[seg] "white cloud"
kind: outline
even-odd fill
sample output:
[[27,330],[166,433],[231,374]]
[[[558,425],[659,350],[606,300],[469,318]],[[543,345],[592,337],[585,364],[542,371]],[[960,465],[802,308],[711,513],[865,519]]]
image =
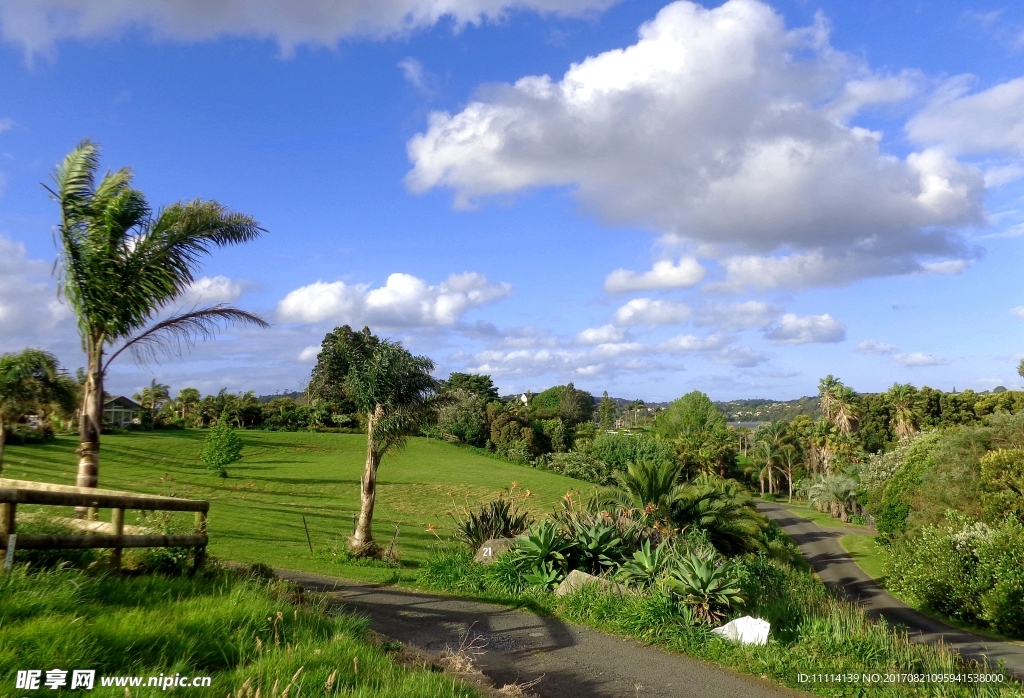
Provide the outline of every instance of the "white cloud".
[[0,118],[0,133],[13,129],[14,125],[15,125],[13,119],[9,118]]
[[311,345],[304,348],[298,355],[298,361],[304,363],[316,360],[322,347],[318,345]]
[[726,347],[721,350],[709,355],[709,360],[713,363],[745,368],[753,367],[767,361],[767,357],[763,354],[747,347]]
[[183,305],[195,305],[217,303],[228,303],[236,301],[244,293],[246,285],[243,281],[234,280],[222,275],[212,277],[203,277],[195,281],[185,292],[178,301]]
[[22,243],[0,236],[0,352],[18,350],[30,345],[42,345],[51,346],[60,328],[72,330],[63,337],[67,339],[73,336],[72,313],[66,305],[57,299],[56,289],[51,276],[51,265],[44,261],[29,258],[26,248]]
[[422,94],[427,96],[431,96],[436,92],[437,86],[437,77],[428,71],[420,60],[413,57],[407,57],[398,63],[398,66],[402,72],[404,79],[414,87]]
[[722,348],[728,343],[729,339],[722,335],[714,334],[704,337],[691,334],[684,334],[672,338],[660,343],[657,347],[659,351],[668,352],[696,352],[717,350]]
[[892,354],[898,351],[898,347],[889,344],[877,342],[870,340],[866,340],[859,343],[856,350],[863,353],[888,354]]
[[973,94],[967,94],[972,80],[971,76],[960,76],[949,81],[930,104],[906,124],[907,135],[917,143],[941,146],[947,153],[956,154],[1024,156],[1024,77],[1014,79]]
[[[820,262],[805,269],[777,269],[769,282],[748,275],[744,282],[765,288],[785,285],[840,284],[865,276],[919,271],[916,258],[963,257],[950,228],[985,222],[983,173],[931,148],[900,158],[882,151],[878,134],[846,123],[840,116],[871,101],[897,100],[910,92],[908,79],[875,75],[854,58],[832,49],[823,23],[788,31],[779,14],[758,0],[730,0],[711,10],[687,1],[671,3],[641,28],[639,42],[574,63],[558,81],[548,76],[525,76],[512,85],[488,86],[458,114],[433,112],[426,130],[407,143],[412,167],[405,180],[412,191],[451,188],[457,206],[466,206],[483,197],[543,186],[572,186],[583,206],[611,223],[649,228],[681,240],[711,245],[731,254],[788,253],[790,262]],[[611,286],[633,288],[629,271],[622,274]]]
[[468,310],[507,296],[513,288],[507,283],[491,284],[484,275],[476,273],[453,274],[443,283],[433,287],[415,276],[396,272],[389,276],[384,286],[372,289],[366,284],[348,285],[341,281],[330,283],[319,281],[292,291],[278,303],[277,312],[282,321],[315,323],[328,320],[358,325],[366,324],[394,328],[455,325]]
[[213,39],[223,35],[269,38],[277,42],[287,54],[299,45],[332,46],[343,38],[358,36],[380,38],[405,34],[432,26],[442,19],[451,19],[457,27],[502,19],[511,10],[528,10],[565,15],[574,15],[603,10],[617,0],[219,0],[215,2],[183,2],[179,0],[4,0],[0,5],[0,31],[4,39],[22,46],[27,53],[49,52],[59,40],[113,36],[131,28],[147,29],[158,38],[189,41]]
[[650,271],[641,273],[624,269],[617,269],[609,274],[604,285],[606,291],[615,293],[633,291],[690,287],[700,282],[706,274],[704,267],[694,258],[682,258],[677,265],[668,259],[656,262]]
[[656,325],[669,325],[681,323],[691,315],[691,309],[685,304],[680,302],[668,300],[656,300],[648,298],[637,298],[630,301],[618,308],[614,315],[614,322],[621,326]]
[[596,345],[621,342],[625,335],[623,330],[611,324],[607,324],[598,328],[587,328],[576,335],[576,342],[581,344]]
[[1014,315],[1021,319],[1024,319],[1024,306],[1018,306],[1013,308],[1010,312]]
[[892,357],[899,365],[906,367],[922,367],[943,365],[949,362],[945,359],[920,352],[903,354],[897,354]]
[[763,328],[773,323],[782,312],[782,308],[770,304],[766,302],[750,300],[745,302],[730,304],[717,304],[704,308],[698,315],[697,324],[704,326],[711,325],[727,331],[732,331],[753,328]]
[[845,341],[845,325],[828,314],[801,316],[791,313],[785,313],[774,327],[768,329],[765,336],[770,341],[777,344],[835,343]]
[[921,265],[923,273],[929,274],[946,275],[959,275],[967,268],[973,264],[973,260],[958,259],[956,260],[947,260],[939,262],[934,262],[924,263]]

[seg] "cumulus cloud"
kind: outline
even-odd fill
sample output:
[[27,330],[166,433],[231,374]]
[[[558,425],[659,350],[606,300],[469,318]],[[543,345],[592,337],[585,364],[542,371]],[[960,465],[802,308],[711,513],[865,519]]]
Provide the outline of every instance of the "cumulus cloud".
[[727,347],[708,356],[710,361],[717,364],[746,368],[753,367],[767,361],[767,356],[748,347]]
[[1024,306],[1018,306],[1013,308],[1012,308],[1010,312],[1017,317],[1024,320]]
[[767,330],[765,335],[768,340],[777,344],[835,343],[845,341],[845,325],[828,314],[801,316],[791,313],[785,313],[777,324]]
[[602,10],[614,4],[616,0],[221,0],[215,2],[183,2],[179,0],[3,0],[0,4],[0,34],[8,41],[21,45],[27,53],[48,52],[59,40],[104,37],[118,34],[129,28],[142,27],[160,38],[185,41],[206,40],[225,35],[273,39],[288,53],[298,45],[332,46],[344,38],[358,36],[380,38],[404,34],[431,27],[443,19],[449,19],[458,27],[501,19],[511,10],[527,10],[564,15],[575,15]]
[[471,309],[507,296],[513,287],[506,283],[491,284],[483,274],[475,273],[453,274],[443,283],[433,286],[410,274],[396,273],[389,276],[385,285],[372,289],[366,284],[349,285],[341,281],[326,283],[321,281],[296,289],[278,303],[277,312],[282,321],[313,323],[327,320],[358,325],[365,324],[394,328],[451,326],[458,323],[464,313]]
[[694,258],[682,258],[677,265],[668,259],[656,262],[650,271],[641,273],[624,269],[617,269],[609,274],[604,285],[606,291],[615,293],[642,290],[680,288],[694,286],[704,279],[707,270]]
[[624,331],[610,323],[598,328],[587,328],[576,335],[576,342],[582,344],[597,345],[620,342],[624,337]]
[[949,362],[946,359],[929,354],[918,352],[912,352],[914,353],[896,354],[892,358],[900,365],[906,367],[923,367],[943,365]]
[[882,343],[870,340],[866,340],[859,343],[856,350],[863,353],[886,354],[892,354],[898,351],[898,347],[890,344]]
[[729,304],[715,304],[702,309],[698,316],[697,324],[705,326],[711,325],[727,331],[734,331],[753,328],[763,328],[774,323],[782,312],[782,308],[762,301],[751,301]]
[[722,348],[729,342],[728,338],[722,335],[715,334],[704,337],[691,334],[684,334],[672,338],[660,343],[657,347],[659,351],[668,352],[693,352],[717,350]]
[[244,293],[246,284],[242,281],[234,280],[222,275],[212,277],[203,277],[195,281],[180,298],[179,302],[184,305],[193,305],[217,303],[228,303],[236,301]]
[[[896,100],[910,93],[909,80],[876,75],[855,59],[831,48],[824,24],[788,30],[779,15],[759,0],[730,0],[711,10],[686,0],[669,4],[641,28],[636,44],[593,56],[571,66],[559,80],[543,75],[526,76],[514,83],[487,87],[459,113],[432,113],[426,131],[413,137],[406,147],[413,166],[405,181],[413,192],[443,187],[453,190],[456,206],[467,206],[484,197],[544,186],[571,186],[584,207],[611,223],[638,226],[736,254],[789,254],[788,268],[774,268],[770,284],[747,274],[745,283],[766,287],[846,283],[864,276],[918,271],[917,256],[938,259],[963,256],[951,228],[985,222],[983,173],[930,146],[901,158],[881,150],[880,135],[849,123],[844,119],[868,102]],[[745,267],[737,257],[734,279]]]
[[685,304],[680,302],[668,300],[656,300],[649,298],[637,298],[630,301],[618,308],[614,315],[614,321],[617,325],[626,326],[653,325],[657,326],[678,324],[690,317],[692,310]]
[[315,361],[319,354],[321,349],[320,345],[311,345],[302,349],[298,356],[298,361],[303,363]]
[[909,121],[906,126],[907,135],[916,143],[940,146],[944,151],[954,154],[1024,156],[1024,77],[1001,83],[981,92],[968,94],[972,79],[969,75],[951,79],[929,105]]
[[37,344],[44,340],[48,346],[52,344],[52,333],[63,325],[70,325],[72,317],[71,310],[57,299],[55,285],[50,277],[51,265],[41,260],[30,259],[23,243],[0,236],[0,352],[20,349],[30,344]]

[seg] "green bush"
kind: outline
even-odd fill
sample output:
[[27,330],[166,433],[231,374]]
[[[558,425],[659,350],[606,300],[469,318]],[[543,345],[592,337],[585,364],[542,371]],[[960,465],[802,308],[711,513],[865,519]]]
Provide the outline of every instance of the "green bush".
[[668,573],[664,579],[665,588],[677,601],[682,607],[687,607],[697,621],[710,625],[716,625],[733,607],[743,605],[744,601],[741,595],[739,574],[731,563],[718,561],[715,555],[700,555],[693,552],[677,558],[668,568]]
[[233,428],[222,421],[210,428],[204,442],[200,456],[201,462],[208,468],[219,471],[222,476],[226,476],[225,466],[237,461],[241,458],[243,445],[241,439]]
[[548,454],[538,459],[537,464],[538,469],[548,470],[565,476],[601,485],[611,484],[614,480],[612,468],[602,461],[592,456],[574,451],[573,452]]
[[613,471],[627,471],[627,463],[636,463],[646,461],[657,463],[667,460],[675,462],[676,454],[668,442],[656,440],[645,434],[630,435],[618,434],[600,434],[595,438],[591,447],[591,455],[596,459],[604,463]]
[[879,503],[873,507],[877,530],[884,539],[890,540],[905,530],[908,518],[912,510],[911,501],[920,485],[924,470],[932,463],[931,452],[938,440],[938,435],[929,435],[916,440],[909,449],[902,464],[885,482]]
[[977,547],[978,567],[977,573],[981,581],[980,586],[991,586],[981,595],[982,618],[997,631],[1018,638],[1024,638],[1024,559],[1024,526],[1019,519],[1009,516]]
[[499,496],[497,499],[483,505],[475,512],[468,510],[451,514],[456,524],[456,537],[471,547],[474,551],[487,540],[497,538],[509,538],[517,536],[527,529],[532,520],[529,512],[519,511],[513,500]]

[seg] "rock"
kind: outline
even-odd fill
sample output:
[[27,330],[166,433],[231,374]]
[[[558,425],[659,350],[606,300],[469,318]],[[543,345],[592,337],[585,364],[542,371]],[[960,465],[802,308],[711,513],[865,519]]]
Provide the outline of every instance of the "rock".
[[609,591],[620,595],[626,592],[626,587],[605,578],[599,577],[577,570],[572,570],[565,578],[554,591],[554,595],[563,596],[573,593],[585,585],[590,584],[596,584],[604,591]]
[[712,633],[726,639],[744,644],[766,645],[771,625],[767,621],[749,616],[745,616],[736,619],[718,628],[712,629]]
[[503,553],[515,546],[514,539],[506,538],[499,538],[486,540],[478,549],[474,557],[474,560],[483,564],[489,564],[493,562]]

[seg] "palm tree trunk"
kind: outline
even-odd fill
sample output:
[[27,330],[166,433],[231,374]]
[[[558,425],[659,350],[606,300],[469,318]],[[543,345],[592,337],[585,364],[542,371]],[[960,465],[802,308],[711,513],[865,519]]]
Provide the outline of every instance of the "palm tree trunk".
[[[98,481],[98,468],[102,417],[103,377],[101,368],[102,356],[101,350],[90,351],[88,371],[83,393],[83,402],[79,418],[80,445],[78,451],[79,459],[76,483],[78,487],[96,488]],[[86,518],[89,510],[85,507],[76,507],[75,514],[77,518]]]
[[375,554],[377,548],[372,536],[372,522],[375,502],[376,488],[376,475],[380,460],[380,456],[374,434],[374,428],[377,422],[383,415],[383,409],[381,405],[377,405],[374,411],[368,415],[367,436],[367,453],[365,469],[361,484],[361,507],[355,532],[349,540],[349,549],[361,555],[369,556]]

